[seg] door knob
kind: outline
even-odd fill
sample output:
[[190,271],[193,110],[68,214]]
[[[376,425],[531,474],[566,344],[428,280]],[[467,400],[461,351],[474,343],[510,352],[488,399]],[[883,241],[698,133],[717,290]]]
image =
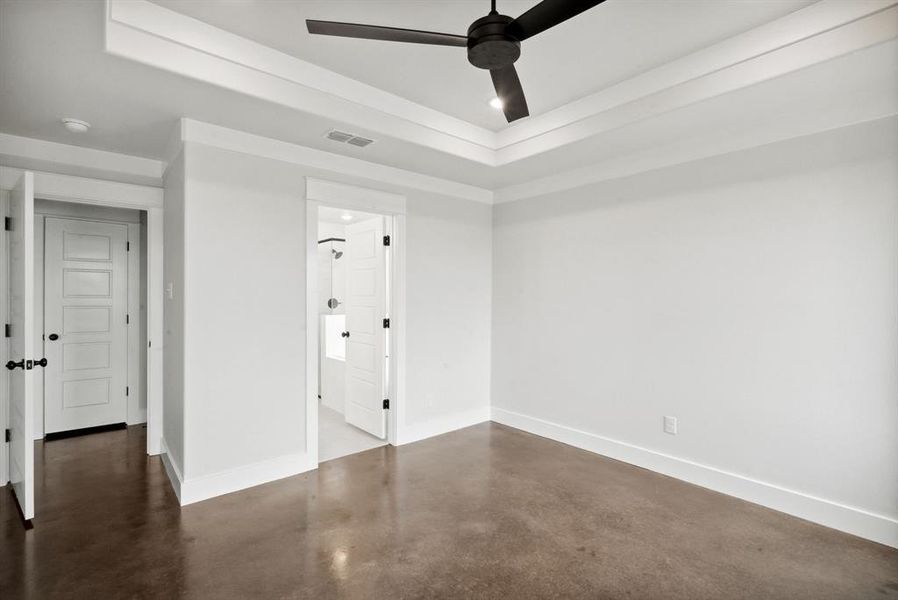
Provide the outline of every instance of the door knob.
[[47,358],[45,357],[39,360],[34,359],[34,366],[46,367],[48,363]]
[[20,368],[25,369],[25,360],[23,359],[17,362],[11,360],[6,363],[6,368],[10,370],[14,370],[16,368]]
[[59,335],[55,333],[53,333],[49,335],[48,338],[50,341],[55,341],[59,339]]
[[345,331],[341,333],[341,337],[346,338],[350,337],[350,333],[347,331]]

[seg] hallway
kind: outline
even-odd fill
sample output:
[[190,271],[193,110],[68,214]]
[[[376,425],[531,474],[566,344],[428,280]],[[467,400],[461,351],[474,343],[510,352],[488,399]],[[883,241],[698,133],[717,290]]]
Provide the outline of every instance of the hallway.
[[4,599],[35,598],[432,598],[806,598],[815,600],[898,596],[898,551],[704,489],[499,425],[486,423],[407,446],[379,448],[322,464],[319,470],[179,509],[159,459],[144,456],[145,431],[142,427],[37,444],[37,514],[32,531],[23,531],[8,488],[0,493],[0,587]]

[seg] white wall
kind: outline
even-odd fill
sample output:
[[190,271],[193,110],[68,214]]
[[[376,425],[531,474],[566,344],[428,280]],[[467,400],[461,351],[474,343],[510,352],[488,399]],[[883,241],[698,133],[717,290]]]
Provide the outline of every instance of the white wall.
[[492,266],[492,207],[484,204],[419,194],[410,198],[407,219],[407,341],[408,405],[405,412],[405,440],[411,440],[450,425],[475,421],[478,415],[490,402],[490,326]]
[[[894,118],[527,201],[496,206],[494,215],[493,388],[494,419],[587,447],[895,545],[898,541],[898,287],[898,122]],[[679,418],[679,436],[662,433],[663,415]]]
[[[345,260],[334,260],[332,250],[345,251],[345,243],[337,242],[328,242],[318,244],[318,291],[319,315],[345,314],[345,300],[346,278]],[[340,412],[344,413],[345,379],[345,361],[327,357],[325,352],[324,329],[324,321],[322,317],[319,326],[319,394],[322,404]],[[333,238],[345,239],[345,225],[318,221],[318,241]],[[331,297],[337,298],[341,304],[334,309],[329,308],[328,301]]]
[[171,297],[166,293],[164,301],[163,374],[163,413],[162,436],[164,444],[162,450],[176,471],[178,477],[183,477],[184,469],[186,416],[184,387],[185,383],[185,317],[184,268],[187,248],[185,242],[185,197],[186,191],[185,168],[185,149],[169,165],[164,178],[163,244],[164,248],[163,267],[163,284],[166,290],[171,289]]
[[188,144],[186,155],[187,192],[185,206],[185,385],[186,431],[185,480],[202,477],[280,457],[304,454],[305,276],[305,208],[303,198],[304,183],[287,164]]
[[[305,460],[305,372],[305,175],[341,180],[339,174],[187,142],[182,187],[180,161],[168,170],[166,192],[166,282],[175,281],[175,300],[167,300],[165,438],[171,452],[182,452],[183,503],[314,467]],[[491,206],[395,188],[408,196],[407,243],[407,391],[404,426],[414,435],[441,433],[489,415],[489,340],[491,256]],[[183,445],[176,448],[168,436],[177,436],[178,410],[183,410]],[[179,319],[178,302],[183,303],[183,322]],[[178,381],[183,376],[183,402]]]

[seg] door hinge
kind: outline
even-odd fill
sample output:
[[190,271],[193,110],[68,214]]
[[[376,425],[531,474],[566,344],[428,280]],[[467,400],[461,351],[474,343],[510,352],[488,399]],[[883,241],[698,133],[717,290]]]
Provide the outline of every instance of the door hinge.
[[4,230],[7,231],[12,231],[12,218],[10,217],[4,217]]
[[11,430],[9,429],[5,429],[5,435],[4,433],[5,442],[9,443],[11,440]]
[[130,250],[130,241],[127,241],[126,244],[126,251],[129,252]]
[[126,396],[129,396],[129,386],[126,386]]
[[383,328],[390,328],[390,318],[384,318],[383,321]]
[[390,408],[390,400],[388,399],[384,399],[383,402],[383,409],[385,409],[385,410]]
[[129,324],[130,322],[130,315],[128,314],[126,314],[126,324]]
[[7,323],[6,322],[4,329],[6,338],[10,338],[11,336],[11,332],[12,328],[11,324]]
[[385,235],[383,238],[383,245],[386,246],[390,246],[391,244],[391,236],[389,235]]

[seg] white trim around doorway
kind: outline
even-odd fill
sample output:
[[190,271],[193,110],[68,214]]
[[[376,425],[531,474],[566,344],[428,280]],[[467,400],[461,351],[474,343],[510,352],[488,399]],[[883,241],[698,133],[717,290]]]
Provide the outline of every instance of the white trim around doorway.
[[405,263],[406,241],[406,197],[400,194],[306,177],[306,314],[307,332],[306,361],[306,429],[307,451],[311,464],[318,466],[318,340],[319,326],[318,303],[318,209],[323,206],[371,212],[391,218],[390,233],[392,237],[389,268],[391,285],[389,292],[390,302],[389,394],[390,404],[387,420],[387,443],[396,446],[400,441],[399,429],[404,422],[406,379],[405,327],[406,321],[406,272]]
[[[146,366],[147,398],[147,454],[156,455],[161,453],[162,421],[163,301],[163,189],[154,187],[34,171],[34,197],[41,199],[91,205],[133,209],[146,211],[147,229],[146,251],[147,271],[147,362]],[[4,166],[0,171],[0,189],[9,190],[24,170]]]

